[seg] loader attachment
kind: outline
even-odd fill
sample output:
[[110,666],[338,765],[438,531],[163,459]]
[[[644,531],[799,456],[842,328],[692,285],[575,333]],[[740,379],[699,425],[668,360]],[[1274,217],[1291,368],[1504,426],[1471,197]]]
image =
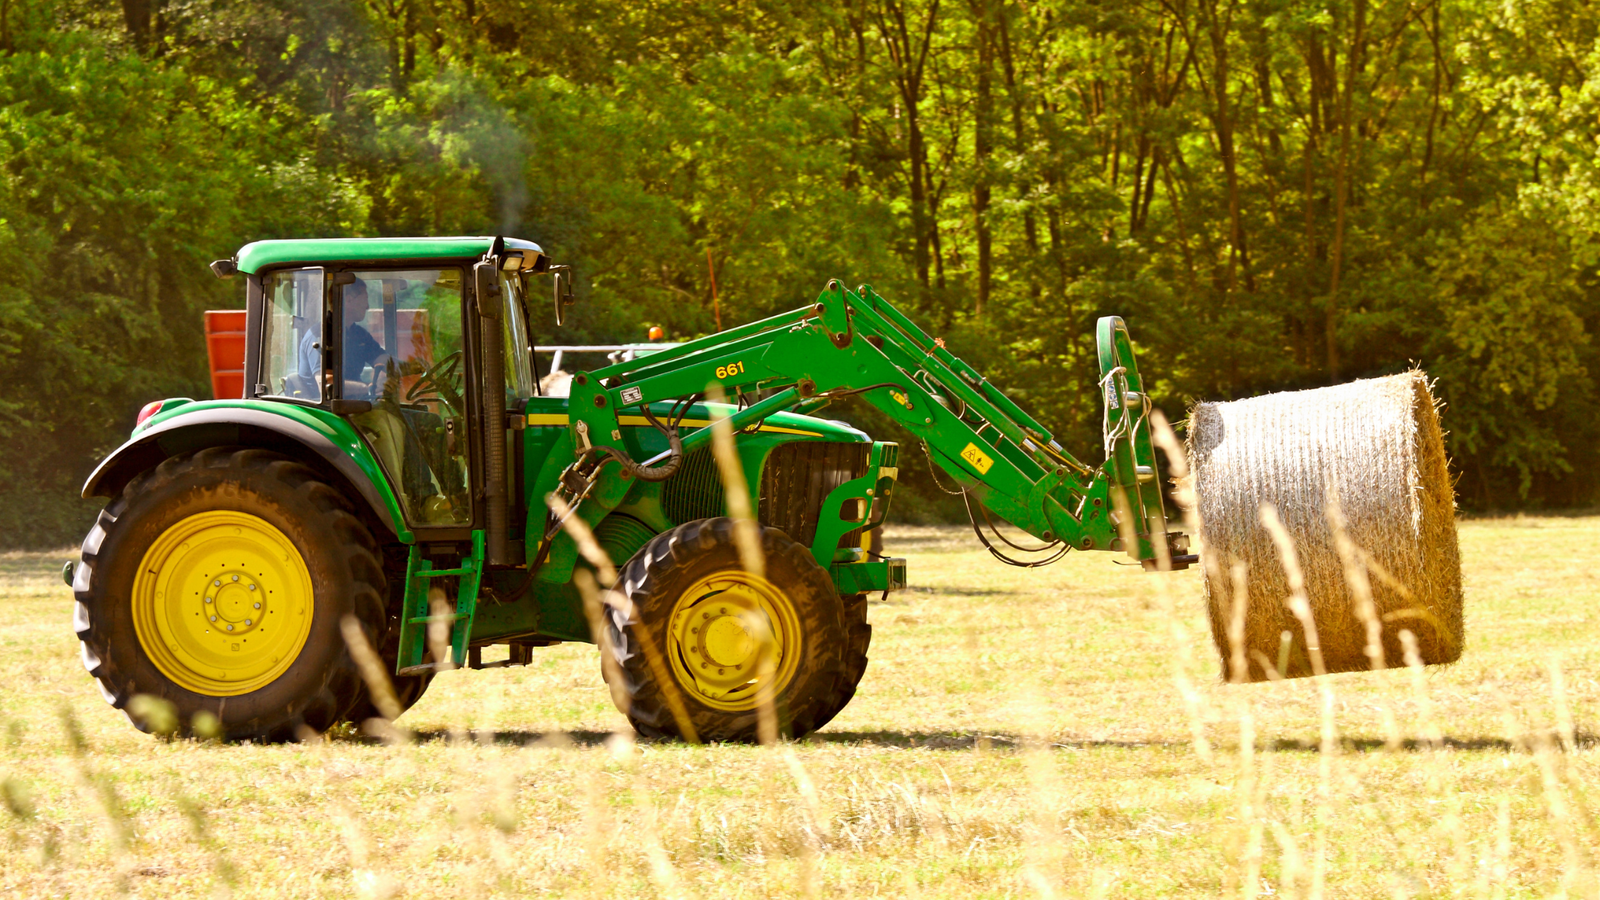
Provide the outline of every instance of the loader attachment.
[[1103,437],[1106,460],[1103,468],[1115,512],[1113,524],[1118,525],[1120,542],[1148,568],[1160,568],[1163,564],[1180,570],[1198,561],[1198,557],[1189,553],[1186,535],[1168,536],[1158,468],[1151,437],[1149,417],[1151,403],[1139,372],[1128,331],[1121,317],[1109,316],[1098,319],[1097,336],[1100,393],[1104,409]]
[[[1046,428],[988,380],[866,284],[852,292],[833,280],[810,306],[575,377],[571,404],[573,441],[581,451],[570,474],[575,485],[596,485],[571,498],[591,505],[609,502],[607,491],[595,482],[603,460],[627,458],[617,418],[623,409],[692,396],[712,385],[742,400],[733,420],[735,429],[783,409],[812,414],[834,400],[859,395],[920,439],[928,458],[957,484],[981,542],[997,557],[1014,565],[1035,566],[1053,562],[1070,549],[1122,550],[1151,568],[1192,564],[1185,535],[1168,532],[1148,419],[1150,405],[1125,325],[1115,316],[1100,320],[1098,333],[1106,460],[1097,470],[1079,461],[1058,444]],[[1045,542],[1018,550],[1046,555],[1018,560],[992,542],[977,522],[990,512]],[[680,455],[709,439],[709,428],[677,438]],[[667,452],[639,463],[623,462],[622,470],[671,464]]]

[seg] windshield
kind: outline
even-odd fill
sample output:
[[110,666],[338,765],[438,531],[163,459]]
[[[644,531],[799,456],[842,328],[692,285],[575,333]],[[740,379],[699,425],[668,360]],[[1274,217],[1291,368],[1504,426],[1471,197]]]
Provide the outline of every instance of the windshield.
[[341,314],[346,326],[343,344],[344,394],[372,400],[372,410],[351,417],[399,490],[408,521],[415,525],[458,526],[472,521],[463,334],[463,271],[458,268],[353,272],[355,281],[343,288]]

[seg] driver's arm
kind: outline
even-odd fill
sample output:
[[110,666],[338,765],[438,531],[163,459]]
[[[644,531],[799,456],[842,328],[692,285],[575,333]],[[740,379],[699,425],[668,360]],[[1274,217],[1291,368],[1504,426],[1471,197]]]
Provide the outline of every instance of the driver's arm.
[[[344,361],[345,397],[376,397],[381,388],[385,368],[389,359],[382,346],[361,326],[353,325],[346,330],[343,352]],[[374,369],[373,385],[369,385],[361,380],[363,369],[370,364]]]

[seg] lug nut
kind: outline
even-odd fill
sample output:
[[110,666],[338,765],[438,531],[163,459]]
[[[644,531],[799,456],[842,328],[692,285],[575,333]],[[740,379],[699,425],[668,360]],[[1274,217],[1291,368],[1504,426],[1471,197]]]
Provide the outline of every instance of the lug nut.
[[244,625],[249,626],[253,624],[253,621],[250,619],[246,619]]
[[220,580],[215,580],[214,582],[214,586],[218,587],[222,586]]
[[237,582],[240,580],[240,576],[236,574],[232,576],[232,580],[233,582]]
[[208,617],[210,622],[215,622],[216,620],[216,615],[212,615]]
[[253,608],[258,609],[262,608],[261,607],[261,603],[257,602],[253,604]]
[[208,596],[204,600],[204,604],[211,604],[214,599]]
[[256,585],[254,584],[250,584],[247,588],[251,591],[255,591],[256,589]]
[[227,625],[227,630],[231,632],[232,631],[234,630],[234,626],[232,624],[228,624],[230,625]]

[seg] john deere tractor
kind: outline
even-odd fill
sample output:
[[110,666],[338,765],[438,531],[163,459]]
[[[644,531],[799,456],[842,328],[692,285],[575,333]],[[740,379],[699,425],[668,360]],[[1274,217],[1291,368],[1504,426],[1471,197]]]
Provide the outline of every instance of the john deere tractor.
[[[765,707],[786,735],[820,729],[849,702],[868,664],[867,597],[906,586],[906,564],[867,551],[895,492],[900,447],[813,414],[848,397],[875,406],[926,445],[928,455],[986,519],[991,513],[1044,541],[1028,561],[1012,559],[978,532],[998,557],[1033,565],[1074,549],[1120,551],[1147,564],[1189,562],[1185,537],[1166,528],[1141,383],[1126,330],[1115,317],[1098,323],[1107,459],[1094,468],[1069,455],[1040,424],[871,289],[830,282],[811,305],[572,378],[569,397],[540,397],[528,324],[534,294],[553,296],[557,320],[571,301],[570,272],[529,241],[498,237],[257,241],[211,267],[219,277],[243,276],[247,320],[242,397],[162,400],[145,407],[129,440],[97,466],[82,493],[109,499],[68,570],[84,664],[109,703],[123,710],[137,694],[169,700],[184,726],[209,713],[231,739],[280,740],[380,713],[358,663],[368,648],[381,658],[402,709],[417,701],[440,670],[526,664],[537,648],[572,641],[600,643],[616,664],[602,667],[639,733],[709,740],[752,740]],[[758,528],[760,565],[747,566],[712,443],[714,418],[726,418],[745,483]],[[597,564],[575,538],[580,521],[619,571],[614,590],[592,617],[576,574]],[[504,659],[482,660],[489,645],[507,645]]]

